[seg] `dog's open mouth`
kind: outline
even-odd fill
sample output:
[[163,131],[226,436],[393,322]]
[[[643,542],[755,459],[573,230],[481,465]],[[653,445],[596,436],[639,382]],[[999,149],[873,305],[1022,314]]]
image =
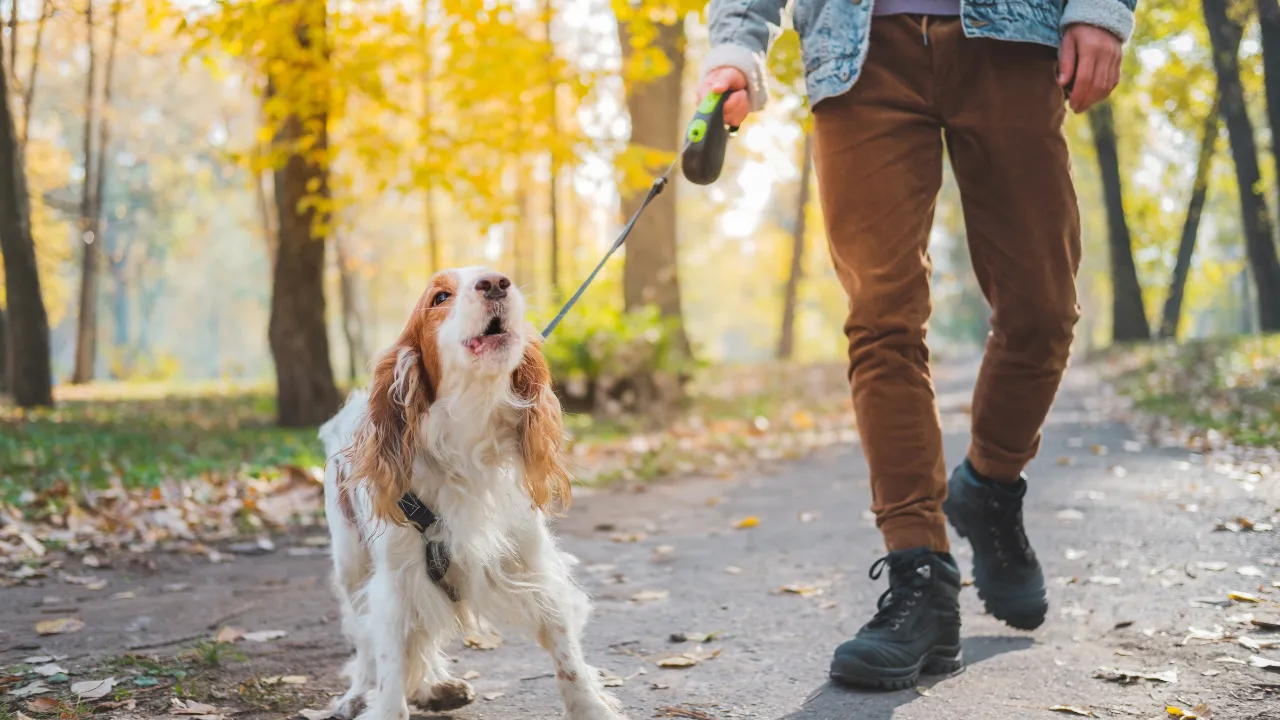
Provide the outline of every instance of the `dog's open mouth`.
[[481,334],[470,339],[465,343],[468,349],[474,354],[479,355],[489,350],[504,345],[509,335],[508,331],[501,316],[494,315],[485,327]]

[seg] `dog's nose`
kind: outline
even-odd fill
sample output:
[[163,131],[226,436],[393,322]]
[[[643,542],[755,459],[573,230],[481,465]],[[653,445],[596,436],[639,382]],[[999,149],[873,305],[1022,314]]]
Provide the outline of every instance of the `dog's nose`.
[[498,273],[491,273],[481,276],[477,281],[475,287],[476,291],[482,293],[485,299],[490,300],[495,300],[507,297],[507,290],[511,285],[511,281],[505,276]]

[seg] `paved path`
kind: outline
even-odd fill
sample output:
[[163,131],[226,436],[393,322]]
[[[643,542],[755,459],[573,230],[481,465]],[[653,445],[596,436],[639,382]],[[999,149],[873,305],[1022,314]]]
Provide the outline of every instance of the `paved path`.
[[[1057,704],[1085,707],[1102,717],[1164,718],[1166,705],[1208,703],[1216,718],[1280,718],[1280,675],[1215,658],[1248,659],[1252,652],[1234,643],[1182,643],[1189,625],[1268,636],[1228,619],[1246,612],[1280,614],[1280,604],[1218,608],[1192,605],[1194,598],[1225,599],[1233,589],[1280,601],[1277,533],[1214,532],[1214,520],[1246,516],[1262,521],[1280,512],[1276,479],[1262,479],[1251,487],[1182,450],[1137,449],[1132,430],[1107,418],[1099,385],[1084,371],[1073,373],[1046,431],[1042,458],[1034,465],[1026,515],[1033,544],[1045,563],[1050,582],[1051,620],[1034,634],[1012,631],[984,614],[972,588],[963,593],[966,670],[954,676],[927,678],[920,689],[893,693],[852,693],[825,684],[829,652],[870,616],[884,583],[869,582],[865,572],[882,551],[881,539],[868,516],[867,472],[857,445],[837,448],[751,476],[654,484],[644,492],[581,493],[561,532],[568,548],[582,559],[582,578],[598,605],[587,636],[590,661],[628,679],[617,690],[632,717],[750,718],[800,720],[1064,717],[1047,710]],[[310,692],[339,691],[336,672],[347,650],[337,634],[324,557],[290,555],[284,551],[219,566],[172,556],[158,557],[156,571],[127,566],[110,572],[113,589],[137,588],[136,599],[112,602],[86,592],[76,603],[88,626],[80,634],[37,639],[29,629],[47,614],[36,604],[66,586],[4,589],[0,660],[9,662],[32,652],[11,647],[35,642],[57,652],[90,653],[80,661],[123,651],[124,644],[200,633],[213,618],[253,603],[234,623],[252,629],[285,628],[291,636],[270,645],[243,646],[249,659],[224,670],[225,676],[308,674]],[[477,670],[476,691],[491,698],[455,714],[456,719],[557,718],[558,701],[542,650],[515,637],[494,651],[457,648],[458,673]],[[971,368],[957,368],[939,380],[949,462],[960,458],[965,447]],[[653,660],[695,648],[668,639],[674,633],[718,633],[702,650],[720,654],[684,670],[660,669]],[[1177,672],[1177,682],[1123,685],[1093,678],[1098,667]],[[665,599],[637,604],[630,599],[645,589],[670,593]],[[788,584],[821,588],[809,596],[778,592]],[[733,529],[734,522],[749,515],[760,518],[755,528]],[[1255,566],[1265,577],[1237,575],[1240,566]],[[965,547],[957,553],[967,575],[970,558]],[[240,717],[287,717],[258,710]],[[186,583],[190,589],[163,592],[172,583]],[[1260,653],[1280,660],[1280,647]],[[233,693],[221,705],[237,707]]]

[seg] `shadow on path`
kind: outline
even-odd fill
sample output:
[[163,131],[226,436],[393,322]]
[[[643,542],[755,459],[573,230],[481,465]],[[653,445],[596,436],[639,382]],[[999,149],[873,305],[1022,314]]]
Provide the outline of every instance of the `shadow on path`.
[[[800,708],[779,720],[891,720],[896,709],[921,698],[916,689],[891,692],[859,691],[846,689],[828,681],[814,690]],[[1022,636],[982,636],[963,638],[962,643],[967,669],[1000,654],[1029,649],[1034,643],[1034,638]],[[950,676],[926,676],[921,679],[920,686],[928,688]]]

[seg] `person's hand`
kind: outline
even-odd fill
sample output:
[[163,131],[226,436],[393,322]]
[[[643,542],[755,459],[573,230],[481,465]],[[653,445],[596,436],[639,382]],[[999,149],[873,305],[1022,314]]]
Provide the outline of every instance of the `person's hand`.
[[1096,103],[1106,99],[1119,82],[1121,61],[1123,52],[1121,40],[1107,30],[1084,24],[1073,24],[1068,27],[1063,37],[1059,63],[1058,83],[1065,88],[1070,87],[1070,108],[1077,113],[1083,113]]
[[736,91],[724,102],[724,121],[731,127],[740,127],[750,111],[750,103],[747,91],[747,76],[737,68],[721,67],[712,70],[704,76],[697,90],[697,99],[699,103],[708,94],[712,92],[722,93]]

